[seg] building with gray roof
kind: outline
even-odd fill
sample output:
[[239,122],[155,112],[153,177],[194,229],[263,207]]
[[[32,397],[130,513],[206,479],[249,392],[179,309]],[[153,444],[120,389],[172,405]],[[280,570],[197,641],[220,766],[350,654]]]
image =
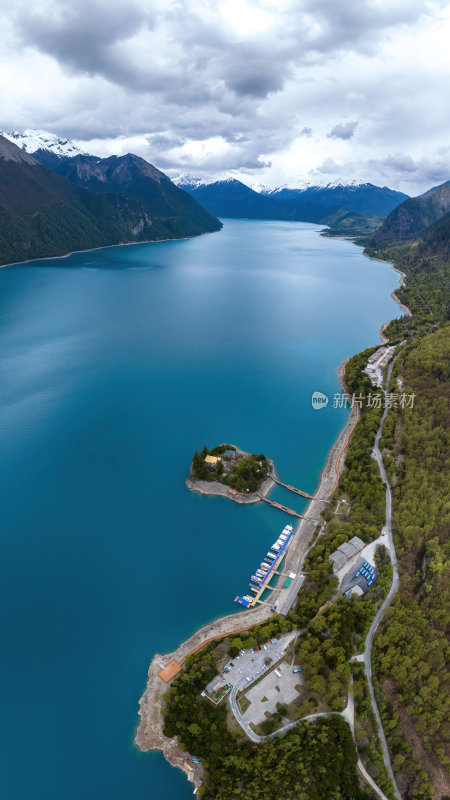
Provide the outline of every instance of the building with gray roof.
[[333,564],[333,572],[335,573],[344,567],[348,560],[358,555],[358,554],[365,546],[364,542],[359,537],[355,536],[348,541],[342,544],[330,556],[330,560]]

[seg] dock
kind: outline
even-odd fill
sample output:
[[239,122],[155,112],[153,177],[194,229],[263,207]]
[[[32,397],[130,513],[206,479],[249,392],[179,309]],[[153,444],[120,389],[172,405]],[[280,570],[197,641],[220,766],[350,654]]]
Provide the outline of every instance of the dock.
[[292,486],[285,483],[280,480],[274,475],[271,473],[269,477],[276,483],[289,491],[297,494],[309,499],[318,500],[316,501],[326,503],[329,501],[325,499],[318,498],[304,491]]
[[301,519],[305,519],[316,523],[317,521],[311,518],[305,516],[277,502],[261,496],[261,499],[265,502],[278,509],[290,515]]
[[[271,607],[271,604],[266,601],[262,601],[261,597],[266,590],[273,591],[273,589],[270,585],[270,581],[274,575],[280,576],[279,568],[286,554],[292,539],[295,534],[292,525],[287,525],[283,530],[279,540],[271,548],[277,551],[276,557],[270,567],[266,572],[265,576],[261,576],[257,581],[252,575],[252,579],[259,588],[254,596],[246,595],[236,597],[235,602],[246,608],[254,607],[258,604],[267,605]],[[285,541],[281,544],[281,538],[284,533]]]

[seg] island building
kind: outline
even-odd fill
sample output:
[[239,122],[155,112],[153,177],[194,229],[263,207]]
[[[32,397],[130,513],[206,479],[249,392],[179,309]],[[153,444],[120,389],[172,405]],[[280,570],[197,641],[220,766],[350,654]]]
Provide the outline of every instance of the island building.
[[337,573],[350,559],[359,554],[360,551],[364,549],[365,544],[359,537],[355,536],[347,542],[341,545],[331,554],[329,558],[333,565],[333,573]]
[[220,460],[221,462],[221,460],[220,456],[216,456],[208,455],[205,458],[205,463],[209,465],[211,467],[215,467]]

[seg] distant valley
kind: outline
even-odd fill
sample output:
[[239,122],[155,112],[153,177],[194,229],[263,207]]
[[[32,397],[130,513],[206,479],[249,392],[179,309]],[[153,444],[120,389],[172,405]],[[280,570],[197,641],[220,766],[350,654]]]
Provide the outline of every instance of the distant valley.
[[401,192],[369,183],[346,182],[318,186],[250,187],[235,178],[207,181],[189,176],[179,176],[173,180],[140,156],[132,154],[102,158],[84,152],[72,141],[44,131],[27,130],[22,132],[0,133],[0,264],[8,263],[115,244],[178,238],[221,230],[220,217],[313,222],[325,226],[327,235],[356,237],[373,249],[419,238],[450,210],[450,181],[431,189],[420,197],[412,198]]
[[337,184],[326,186],[308,186],[304,188],[295,188],[263,189],[258,192],[235,179],[204,183],[197,180],[184,177],[178,179],[178,185],[188,192],[211,213],[220,217],[239,217],[261,219],[277,219],[313,222],[328,225],[338,233],[353,233],[368,232],[379,227],[386,216],[403,201],[408,199],[408,195],[385,187],[379,187],[369,183],[363,184]]

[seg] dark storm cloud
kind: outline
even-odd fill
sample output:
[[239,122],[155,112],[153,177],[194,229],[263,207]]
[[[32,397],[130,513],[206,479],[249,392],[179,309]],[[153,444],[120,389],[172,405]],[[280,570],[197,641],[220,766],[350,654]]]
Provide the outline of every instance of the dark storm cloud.
[[154,22],[154,17],[143,10],[141,3],[136,0],[109,2],[105,0],[79,0],[75,3],[70,0],[58,0],[36,7],[18,6],[16,20],[24,42],[56,58],[59,62],[79,71],[96,74],[112,67],[111,60],[108,55],[109,48],[118,42],[126,40],[138,32],[144,25],[151,26]]
[[327,134],[327,138],[332,138],[346,140],[351,139],[353,136],[356,128],[359,123],[355,121],[353,122],[341,123],[334,126],[332,128]]
[[[205,100],[209,97],[208,83],[220,80],[238,94],[259,98],[280,89],[292,66],[306,62],[316,53],[322,56],[343,50],[366,51],[377,45],[379,34],[387,27],[414,19],[424,9],[421,0],[411,0],[406,10],[404,2],[380,9],[380,4],[369,0],[349,0],[343,5],[330,0],[302,0],[294,4],[284,18],[286,28],[281,36],[269,30],[252,43],[252,47],[228,34],[186,0],[173,4],[165,3],[160,8],[141,0],[43,0],[35,9],[19,1],[15,14],[17,27],[24,42],[57,59],[59,63],[74,71],[101,76],[130,90],[172,92],[172,100],[180,102],[189,83],[195,88],[196,96]],[[163,67],[159,64],[157,42],[139,59],[139,44],[135,59],[121,46],[143,29],[154,30],[173,52]]]
[[226,83],[232,90],[238,94],[259,98],[264,98],[271,92],[280,90],[283,85],[283,77],[274,73],[272,70],[256,70],[240,72],[233,77],[227,79]]

